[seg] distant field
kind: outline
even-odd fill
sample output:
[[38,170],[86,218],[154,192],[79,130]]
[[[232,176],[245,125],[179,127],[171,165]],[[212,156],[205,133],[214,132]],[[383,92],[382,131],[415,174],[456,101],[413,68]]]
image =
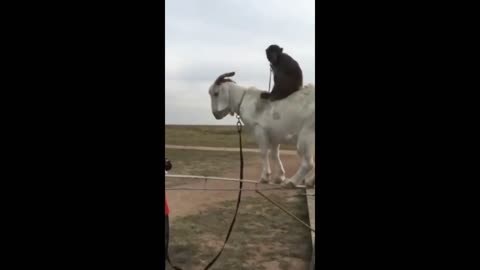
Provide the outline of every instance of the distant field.
[[[174,149],[165,149],[165,155],[173,164],[172,174],[215,176],[220,174],[224,171],[239,171],[240,158],[239,153],[217,151],[219,152],[203,151],[180,150]],[[169,181],[165,183],[166,188],[192,182],[189,180],[178,179],[174,181]],[[249,161],[255,160],[259,157],[257,153],[244,153],[245,164],[247,165]]]
[[[165,125],[165,143],[168,144],[178,145],[197,146],[226,147],[239,147],[239,141],[237,127],[235,126],[210,126],[188,125]],[[243,126],[242,135],[242,141],[243,147],[250,148],[258,148],[254,138],[250,135],[250,131]],[[295,149],[295,147],[290,145],[282,145],[280,149]]]

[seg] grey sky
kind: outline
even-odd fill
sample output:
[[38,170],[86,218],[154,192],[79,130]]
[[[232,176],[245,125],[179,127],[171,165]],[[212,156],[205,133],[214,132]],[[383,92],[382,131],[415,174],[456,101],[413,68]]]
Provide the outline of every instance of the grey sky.
[[267,91],[269,76],[269,65],[265,55],[265,49],[272,44],[278,44],[301,65],[304,77],[304,84],[315,83],[315,19],[314,0],[166,0],[165,11],[165,51],[165,124],[207,124],[224,125],[235,124],[235,118],[228,116],[222,120],[215,120],[211,112],[208,88],[220,74],[232,71],[237,72],[233,78],[239,85],[254,86]]

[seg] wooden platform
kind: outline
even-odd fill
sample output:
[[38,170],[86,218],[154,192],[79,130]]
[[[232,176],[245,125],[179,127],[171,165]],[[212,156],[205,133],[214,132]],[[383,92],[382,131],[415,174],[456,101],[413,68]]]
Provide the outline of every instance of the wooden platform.
[[[306,189],[306,194],[307,204],[309,216],[310,227],[316,230],[315,223],[315,189],[309,188],[311,189]],[[309,270],[314,270],[315,268],[315,232],[311,231],[312,243],[312,256],[310,264]]]
[[[311,188],[310,189],[306,189],[306,191],[307,197],[306,195],[309,216],[310,226],[314,229],[316,230],[315,225],[315,189]],[[312,246],[314,245],[315,237],[315,232],[311,232],[312,240]]]

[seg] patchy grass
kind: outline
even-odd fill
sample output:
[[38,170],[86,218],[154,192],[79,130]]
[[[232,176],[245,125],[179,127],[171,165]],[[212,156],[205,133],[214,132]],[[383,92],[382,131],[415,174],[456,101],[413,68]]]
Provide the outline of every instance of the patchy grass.
[[[197,146],[224,147],[239,147],[239,140],[237,128],[236,126],[206,126],[184,125],[165,125],[165,143],[168,144],[178,145]],[[248,129],[245,126],[242,131],[242,143],[245,148],[258,148],[255,140]],[[291,145],[282,145],[280,149],[295,149],[295,147]]]
[[[242,201],[235,225],[225,250],[211,269],[225,269],[248,270],[253,269],[264,270],[279,269],[286,270],[305,269],[310,261],[312,250],[310,231],[301,224],[261,197],[244,197]],[[170,226],[171,233],[170,238],[170,256],[174,263],[185,269],[203,269],[210,260],[219,252],[227,233],[228,228],[233,217],[236,201],[228,201],[208,209],[204,210],[200,214],[178,218]],[[286,201],[281,194],[275,194],[270,197],[280,203],[301,219],[308,223],[308,211],[306,205],[306,200],[304,196],[298,196]]]

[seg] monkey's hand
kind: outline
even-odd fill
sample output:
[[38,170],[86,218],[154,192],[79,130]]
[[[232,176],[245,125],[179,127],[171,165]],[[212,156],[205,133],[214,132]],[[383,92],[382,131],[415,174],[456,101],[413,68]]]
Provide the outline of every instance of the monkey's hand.
[[270,97],[270,93],[268,92],[262,92],[260,95],[261,99],[268,99]]

